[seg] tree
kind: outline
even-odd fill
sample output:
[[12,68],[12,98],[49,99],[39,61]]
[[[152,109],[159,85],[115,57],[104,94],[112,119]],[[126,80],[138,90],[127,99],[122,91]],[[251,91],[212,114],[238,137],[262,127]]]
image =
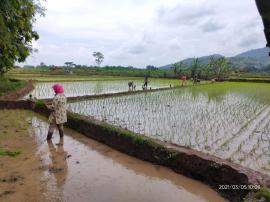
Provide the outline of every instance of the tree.
[[148,70],[157,70],[158,68],[152,65],[147,65],[146,68]]
[[215,59],[216,58],[212,57],[211,56],[209,65],[210,70],[215,78],[219,80],[225,78],[230,74],[231,70],[228,60],[224,57],[219,58]]
[[66,62],[64,63],[66,67],[75,67],[77,65],[75,63],[71,62]]
[[179,62],[181,63],[175,63],[172,65],[172,69],[174,73],[175,77],[179,77],[182,71],[184,66],[183,63],[184,62]]
[[37,66],[37,67],[42,68],[44,68],[48,66],[43,62],[42,62],[38,65]]
[[198,58],[194,58],[193,61],[192,65],[191,66],[191,77],[194,78],[197,74],[197,72],[200,66],[199,59]]
[[100,52],[93,52],[93,56],[95,59],[96,64],[99,66],[100,66],[104,59],[104,55]]
[[42,16],[44,15],[44,9],[41,5],[39,0],[1,0],[0,3],[0,74],[2,75],[12,68],[15,62],[23,62],[30,54],[33,50],[32,45],[32,40],[38,40],[39,36],[37,32],[33,30],[33,25],[36,20],[35,16],[38,14]]

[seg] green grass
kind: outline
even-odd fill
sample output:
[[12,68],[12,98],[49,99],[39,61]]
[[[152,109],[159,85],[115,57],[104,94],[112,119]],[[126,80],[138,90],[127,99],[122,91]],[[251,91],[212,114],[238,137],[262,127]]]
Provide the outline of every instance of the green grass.
[[150,70],[142,69],[117,67],[115,68],[81,68],[69,69],[72,70],[73,74],[66,73],[66,69],[62,69],[53,71],[48,69],[49,68],[21,69],[15,69],[9,72],[8,75],[9,76],[13,78],[24,78],[28,76],[29,75],[34,75],[41,78],[42,79],[43,76],[51,78],[52,77],[67,77],[65,78],[74,77],[91,77],[95,76],[104,77],[112,76],[121,77],[119,76],[126,77],[143,77],[146,75],[148,75],[153,78],[171,78],[175,77],[174,73],[170,70]]
[[233,74],[229,77],[234,79],[238,78],[239,80],[239,78],[252,79],[270,79],[270,75],[269,71],[267,74],[267,72],[263,73],[261,72],[257,72],[259,73],[245,73]]
[[[50,75],[46,73],[42,74],[15,74],[11,73],[7,76],[9,76],[9,78],[19,80],[26,81],[31,79],[34,80],[41,82],[61,82],[86,81],[115,81],[120,80],[135,81],[142,80],[143,82],[143,76],[139,77],[131,76],[117,76],[97,75]],[[176,84],[180,85],[180,83],[179,79],[158,78],[150,78],[150,83],[152,79],[161,82],[171,82],[172,86]]]
[[23,87],[25,84],[26,86],[26,82],[24,81],[11,80],[3,77],[0,77],[0,96],[5,95],[3,94],[8,93],[16,90]]
[[39,108],[41,108],[45,106],[45,102],[42,100],[38,100],[35,102],[35,106]]
[[15,157],[21,154],[21,151],[11,151],[3,149],[0,149],[0,156],[4,156]]
[[80,75],[58,75],[40,74],[9,74],[9,77],[14,79],[23,80],[27,80],[32,79],[40,82],[59,81],[94,81],[109,80],[107,81],[114,80],[132,80],[141,79],[138,77],[127,77],[113,76],[109,76],[91,75],[86,76]]
[[255,198],[258,200],[265,199],[261,201],[263,201],[270,202],[270,193],[269,189],[265,188],[260,189],[258,192],[255,193]]

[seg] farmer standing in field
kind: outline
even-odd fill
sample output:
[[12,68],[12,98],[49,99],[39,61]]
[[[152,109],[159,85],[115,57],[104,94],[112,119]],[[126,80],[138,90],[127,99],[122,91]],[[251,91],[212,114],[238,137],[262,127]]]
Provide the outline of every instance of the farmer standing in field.
[[129,91],[134,89],[134,85],[133,81],[129,81],[128,83]]
[[181,84],[182,88],[186,82],[187,78],[186,75],[183,75],[181,78],[182,82],[182,86]]
[[143,91],[145,88],[146,90],[149,82],[148,79],[148,75],[147,74],[144,78]]
[[64,90],[61,84],[56,84],[52,86],[52,87],[55,93],[55,95],[51,104],[46,106],[52,111],[49,117],[49,124],[50,122],[49,130],[47,136],[47,140],[49,140],[51,139],[55,128],[57,127],[60,135],[60,138],[63,138],[64,135],[63,130],[63,124],[67,122],[66,107],[66,97],[64,94]]

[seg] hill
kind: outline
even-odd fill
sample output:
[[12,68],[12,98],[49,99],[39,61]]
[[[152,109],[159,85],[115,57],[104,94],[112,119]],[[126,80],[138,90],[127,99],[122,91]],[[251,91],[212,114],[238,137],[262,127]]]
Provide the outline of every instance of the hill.
[[[251,71],[255,71],[259,70],[264,69],[270,66],[269,48],[261,48],[259,49],[255,49],[244,52],[236,55],[237,56],[231,57],[227,57],[227,58],[234,68],[239,69],[246,69]],[[224,57],[226,57],[218,54],[214,54],[214,55],[199,57],[200,64],[201,64],[205,65],[209,63],[211,57],[217,58]],[[188,69],[190,67],[194,59],[195,58],[187,58],[176,63],[178,63],[182,62]],[[160,69],[169,69],[171,68],[173,64],[170,64],[160,67]]]

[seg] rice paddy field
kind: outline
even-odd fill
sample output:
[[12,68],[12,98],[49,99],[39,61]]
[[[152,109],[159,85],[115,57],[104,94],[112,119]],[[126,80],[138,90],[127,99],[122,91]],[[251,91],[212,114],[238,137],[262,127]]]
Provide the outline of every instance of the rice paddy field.
[[[188,147],[223,158],[261,172],[270,175],[270,156],[269,152],[270,146],[270,84],[246,83],[220,83],[218,84],[204,85],[185,88],[179,88],[170,90],[137,94],[132,95],[92,100],[87,100],[68,104],[68,109],[73,112],[88,116],[135,132],[144,135],[157,139]],[[93,91],[96,93],[101,91],[97,89]],[[124,84],[118,84],[124,88]],[[94,87],[88,86],[89,90]]]
[[[94,95],[110,93],[114,93],[128,91],[128,81],[133,81],[136,86],[136,90],[142,90],[143,78],[138,79],[138,78],[135,79],[126,77],[125,79],[105,79],[101,80],[83,81],[64,82],[60,82],[63,86],[65,90],[65,95],[68,97],[73,97],[87,95]],[[34,97],[41,99],[51,98],[55,95],[52,89],[52,85],[56,82],[39,82],[35,84],[34,92],[29,93]],[[153,89],[160,88],[167,88],[171,86],[176,86],[181,84],[179,80],[167,79],[151,79],[148,87]],[[26,98],[30,96],[27,94]],[[187,83],[191,85],[191,82]]]

